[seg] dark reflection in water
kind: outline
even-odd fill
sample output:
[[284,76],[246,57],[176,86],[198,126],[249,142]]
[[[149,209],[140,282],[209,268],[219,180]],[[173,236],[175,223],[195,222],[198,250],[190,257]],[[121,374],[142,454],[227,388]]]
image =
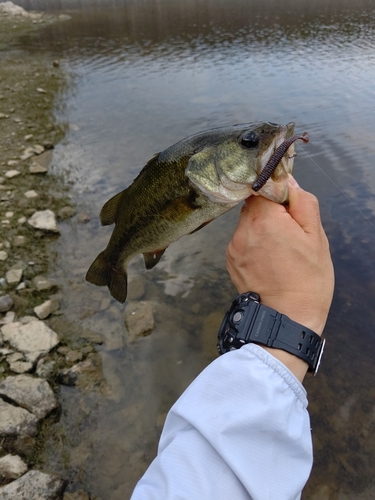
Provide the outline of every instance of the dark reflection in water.
[[204,366],[215,357],[215,337],[218,325],[234,291],[225,270],[224,250],[234,230],[238,214],[236,209],[196,234],[172,246],[155,269],[146,273],[140,259],[135,259],[129,270],[130,280],[141,279],[146,288],[143,298],[155,304],[156,328],[152,335],[127,347],[122,308],[109,297],[107,292],[84,283],[83,276],[92,259],[105,246],[110,232],[98,223],[99,208],[111,196],[128,185],[152,154],[191,134],[207,128],[262,119],[282,123],[296,120],[298,133],[307,130],[313,140],[305,148],[297,147],[296,176],[302,186],[318,195],[325,227],[329,236],[336,273],[337,289],[326,330],[327,351],[319,377],[305,382],[309,393],[315,451],[314,469],[303,496],[314,500],[374,499],[375,439],[374,368],[375,228],[375,189],[374,152],[375,9],[371,1],[199,1],[143,1],[113,2],[19,2],[27,8],[69,12],[71,20],[45,28],[38,37],[25,38],[22,48],[26,51],[50,50],[75,75],[73,92],[67,97],[64,118],[72,124],[66,142],[55,149],[55,166],[73,182],[78,204],[93,216],[87,225],[64,224],[59,244],[59,262],[53,275],[65,284],[65,304],[71,319],[83,327],[102,333],[107,340],[100,351],[108,387],[107,395],[87,394],[62,388],[63,408],[67,408],[55,430],[65,436],[58,447],[55,441],[45,453],[58,469],[63,469],[66,455],[72,488],[80,484],[103,499],[125,499],[154,455],[164,415],[174,400]]

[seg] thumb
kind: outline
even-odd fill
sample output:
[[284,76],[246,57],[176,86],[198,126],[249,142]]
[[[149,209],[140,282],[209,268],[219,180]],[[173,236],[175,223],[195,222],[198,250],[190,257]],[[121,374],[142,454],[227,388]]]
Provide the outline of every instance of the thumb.
[[319,203],[316,197],[312,194],[300,188],[294,178],[290,176],[289,179],[289,214],[300,226],[306,233],[314,233],[321,229],[321,223],[319,207]]

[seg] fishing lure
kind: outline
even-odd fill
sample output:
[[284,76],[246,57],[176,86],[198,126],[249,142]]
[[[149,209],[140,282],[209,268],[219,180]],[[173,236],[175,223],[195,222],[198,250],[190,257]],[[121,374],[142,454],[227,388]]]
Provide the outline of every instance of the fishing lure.
[[302,136],[294,136],[284,141],[275,151],[272,155],[264,168],[260,174],[254,182],[252,186],[252,190],[256,192],[262,188],[272,175],[280,162],[282,158],[291,145],[297,140],[303,140],[306,144],[309,140],[308,132],[304,132]]

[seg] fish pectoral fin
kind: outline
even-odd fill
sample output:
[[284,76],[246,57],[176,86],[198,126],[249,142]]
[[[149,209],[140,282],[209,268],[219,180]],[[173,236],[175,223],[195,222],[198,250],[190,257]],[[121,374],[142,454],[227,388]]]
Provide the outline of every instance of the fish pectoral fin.
[[113,197],[105,203],[101,210],[100,215],[100,221],[103,226],[112,224],[116,222],[116,218],[118,206],[121,199],[126,190],[124,190]]
[[146,269],[149,270],[153,268],[159,261],[164,253],[166,249],[165,247],[164,249],[156,251],[143,253],[145,265]]

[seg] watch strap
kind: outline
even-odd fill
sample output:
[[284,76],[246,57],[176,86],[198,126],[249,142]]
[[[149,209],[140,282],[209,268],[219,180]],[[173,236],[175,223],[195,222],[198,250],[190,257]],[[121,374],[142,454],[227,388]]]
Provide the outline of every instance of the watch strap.
[[246,292],[235,299],[226,314],[218,335],[218,349],[220,353],[239,348],[243,345],[249,343],[256,343],[284,350],[297,356],[308,364],[308,371],[316,373],[319,365],[325,342],[312,330],[292,320],[287,316],[271,308],[260,303],[260,296],[253,292]]

